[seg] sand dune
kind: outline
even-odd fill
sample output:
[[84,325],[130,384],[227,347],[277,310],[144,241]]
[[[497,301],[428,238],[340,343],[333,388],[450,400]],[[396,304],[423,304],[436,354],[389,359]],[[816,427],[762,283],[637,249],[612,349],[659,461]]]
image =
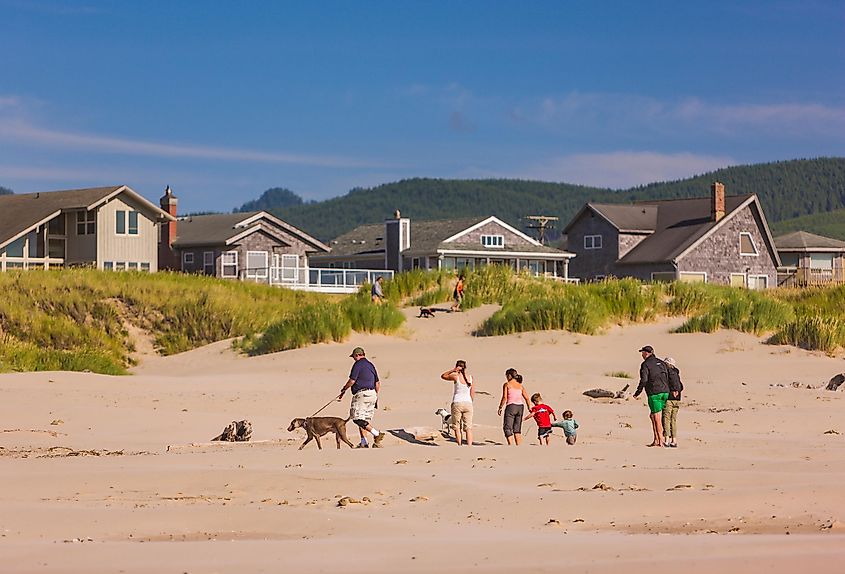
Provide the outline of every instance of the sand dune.
[[[362,572],[503,572],[525,567],[537,572],[678,572],[791,572],[800,567],[837,571],[845,558],[845,424],[845,393],[818,389],[834,374],[845,370],[845,361],[792,348],[765,345],[758,337],[727,331],[711,334],[669,334],[677,320],[613,328],[600,337],[551,332],[478,339],[469,334],[494,309],[490,307],[418,320],[412,309],[402,336],[360,335],[343,344],[328,344],[256,358],[237,356],[226,341],[173,357],[149,357],[127,378],[78,373],[35,373],[0,375],[0,540],[6,572],[275,572],[292,570]],[[391,430],[382,450],[336,450],[331,437],[298,451],[305,432],[285,430],[292,417],[307,416],[331,399],[346,379],[351,346],[364,346],[384,381],[375,426]],[[644,448],[651,436],[644,400],[592,400],[580,393],[595,386],[615,390],[628,382],[609,373],[637,374],[643,343],[677,359],[686,388],[678,449]],[[523,447],[505,448],[496,409],[505,368],[523,372],[528,392],[539,392],[559,412],[571,408],[580,424],[578,445],[569,448],[558,434],[549,448],[536,446],[536,427],[529,422]],[[477,383],[475,448],[458,448],[439,435],[436,408],[449,406],[450,386],[438,377],[459,358],[466,359]],[[229,421],[252,420],[253,443],[209,444]],[[323,414],[346,416],[348,401],[328,407]],[[414,439],[422,433],[438,437],[433,441]]]

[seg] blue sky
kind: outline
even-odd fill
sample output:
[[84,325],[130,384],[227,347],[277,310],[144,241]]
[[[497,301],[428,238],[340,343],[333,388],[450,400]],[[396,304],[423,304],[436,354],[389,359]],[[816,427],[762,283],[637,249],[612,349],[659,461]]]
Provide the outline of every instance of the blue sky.
[[419,176],[453,178],[510,177],[617,187],[685,177],[728,165],[845,154],[845,5],[841,1],[655,2],[602,1],[508,2],[208,2],[0,0],[0,185],[22,192],[125,183],[154,200],[171,184],[184,211],[229,210],[275,186],[286,187],[311,200],[341,195],[350,189]]

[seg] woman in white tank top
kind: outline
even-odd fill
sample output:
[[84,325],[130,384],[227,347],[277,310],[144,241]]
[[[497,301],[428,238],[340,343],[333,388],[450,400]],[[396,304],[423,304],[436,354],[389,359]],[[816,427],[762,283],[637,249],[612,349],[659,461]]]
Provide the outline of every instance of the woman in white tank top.
[[450,425],[455,431],[456,444],[460,446],[461,444],[472,445],[472,431],[473,403],[475,391],[471,374],[466,373],[466,362],[462,360],[457,360],[455,368],[441,374],[441,379],[453,382],[454,386],[451,408],[451,416]]

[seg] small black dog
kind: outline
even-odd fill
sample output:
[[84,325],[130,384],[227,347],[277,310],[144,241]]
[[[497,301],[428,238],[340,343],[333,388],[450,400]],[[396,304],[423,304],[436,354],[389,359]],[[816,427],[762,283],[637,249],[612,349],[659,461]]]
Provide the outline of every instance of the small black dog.
[[434,309],[432,308],[421,307],[420,310],[420,314],[419,312],[418,318],[430,318],[434,317]]

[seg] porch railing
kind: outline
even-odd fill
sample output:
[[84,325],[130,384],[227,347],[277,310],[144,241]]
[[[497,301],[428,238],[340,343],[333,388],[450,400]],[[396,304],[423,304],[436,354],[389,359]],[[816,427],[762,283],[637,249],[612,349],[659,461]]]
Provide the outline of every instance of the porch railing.
[[801,268],[787,268],[778,272],[778,285],[783,287],[808,286],[845,283],[845,270],[840,268],[826,269],[809,268],[803,267]]
[[296,289],[340,293],[352,293],[358,290],[364,283],[372,283],[380,277],[388,279],[393,277],[394,272],[390,270],[348,269],[333,268],[285,267],[269,267],[265,268],[252,268],[241,270],[240,276],[241,280],[252,281]]

